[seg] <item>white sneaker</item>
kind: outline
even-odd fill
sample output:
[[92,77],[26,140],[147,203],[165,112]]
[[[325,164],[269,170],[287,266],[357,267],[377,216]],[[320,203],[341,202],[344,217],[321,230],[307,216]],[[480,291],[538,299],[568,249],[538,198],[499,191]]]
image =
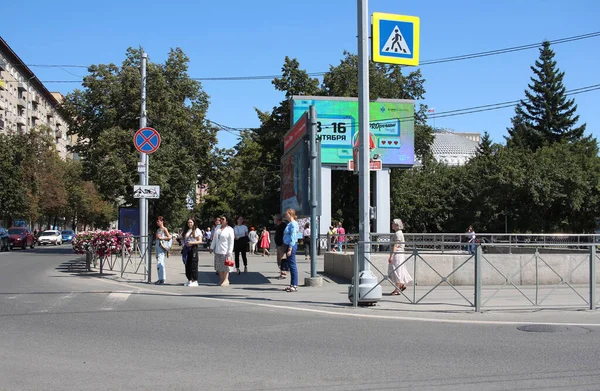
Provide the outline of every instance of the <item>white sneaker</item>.
[[195,282],[190,282],[188,286],[199,286],[198,283],[199,282],[193,281]]

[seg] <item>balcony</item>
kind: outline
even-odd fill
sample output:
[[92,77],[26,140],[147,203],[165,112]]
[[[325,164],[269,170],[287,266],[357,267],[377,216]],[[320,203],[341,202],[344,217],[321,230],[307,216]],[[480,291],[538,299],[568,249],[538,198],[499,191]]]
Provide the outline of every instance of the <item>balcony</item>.
[[0,97],[0,111],[2,111],[6,110],[6,104]]
[[26,99],[22,98],[19,98],[17,102],[17,107],[24,108],[26,107],[27,103]]
[[6,90],[6,81],[0,78],[0,90]]
[[3,129],[1,130],[5,129],[5,124],[4,119],[0,119],[0,129]]
[[41,117],[38,111],[36,110],[34,110],[30,112],[30,115],[33,120],[33,118],[37,119],[41,119]]
[[7,69],[7,62],[5,60],[1,59],[0,60],[0,70],[6,71]]
[[18,83],[18,90],[27,91],[28,89],[27,83],[21,81],[19,82]]
[[25,117],[23,116],[17,116],[15,121],[18,125],[22,125],[25,126],[27,122]]

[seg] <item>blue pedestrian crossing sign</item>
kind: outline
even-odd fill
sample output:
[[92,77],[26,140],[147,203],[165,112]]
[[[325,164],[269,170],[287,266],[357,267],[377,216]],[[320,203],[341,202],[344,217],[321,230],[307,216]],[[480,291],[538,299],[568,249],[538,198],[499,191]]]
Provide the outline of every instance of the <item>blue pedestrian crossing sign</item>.
[[420,22],[419,17],[374,12],[372,16],[372,59],[374,62],[417,66],[419,63],[419,44]]

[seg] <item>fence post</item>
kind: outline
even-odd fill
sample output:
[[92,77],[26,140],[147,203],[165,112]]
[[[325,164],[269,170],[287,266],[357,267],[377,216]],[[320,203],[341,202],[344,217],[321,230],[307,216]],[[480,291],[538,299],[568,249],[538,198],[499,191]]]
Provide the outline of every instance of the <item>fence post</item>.
[[358,246],[356,246],[354,252],[354,267],[353,272],[354,276],[353,281],[353,307],[357,307],[358,306],[359,284],[359,255]]
[[481,303],[482,299],[481,296],[482,292],[481,269],[481,259],[482,253],[480,244],[475,247],[474,268],[474,294],[475,312],[481,312]]
[[147,242],[148,243],[147,248],[148,264],[147,262],[148,267],[147,274],[147,282],[150,283],[151,281],[152,258],[152,235],[148,235]]
[[100,263],[99,270],[100,274],[104,273],[103,272],[103,257],[99,257],[96,252],[96,255],[99,260],[99,265]]
[[539,285],[539,266],[538,262],[539,250],[536,246],[534,257],[535,257],[535,303],[536,307],[538,305]]
[[125,242],[124,237],[121,237],[121,244],[122,248],[121,253],[121,278],[123,277],[124,271],[124,265],[125,247]]
[[595,310],[596,308],[596,249],[596,245],[594,242],[590,248],[590,258],[589,271],[590,276],[589,280],[590,288],[589,292],[590,296],[589,298],[590,304],[590,310]]

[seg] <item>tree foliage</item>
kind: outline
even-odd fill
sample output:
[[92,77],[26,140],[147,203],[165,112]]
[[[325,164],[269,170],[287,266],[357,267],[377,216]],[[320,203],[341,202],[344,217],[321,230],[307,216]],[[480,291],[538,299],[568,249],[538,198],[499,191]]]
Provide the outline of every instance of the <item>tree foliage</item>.
[[[68,94],[63,105],[64,118],[70,118],[69,133],[78,135],[78,142],[73,149],[83,158],[83,174],[85,179],[93,181],[103,199],[112,202],[118,201],[121,205],[136,205],[133,195],[133,186],[139,183],[137,170],[138,154],[132,142],[134,133],[139,127],[141,99],[141,58],[143,50],[129,48],[120,67],[114,64],[102,64],[89,67],[89,75],[84,78],[83,89]],[[208,99],[199,82],[191,79],[187,73],[189,58],[178,48],[170,51],[167,59],[161,64],[148,61],[147,67],[147,109],[148,125],[158,130],[161,135],[161,147],[150,158],[149,184],[161,186],[161,198],[149,202],[150,216],[163,215],[169,221],[184,219],[186,214],[186,200],[189,194],[194,192],[197,181],[208,181],[212,176],[212,151],[216,143],[216,130],[206,122]]]
[[576,113],[577,106],[573,99],[568,99],[565,87],[563,83],[564,73],[560,71],[554,58],[555,53],[550,47],[550,42],[544,41],[540,50],[539,58],[531,68],[533,75],[526,91],[525,96],[516,107],[514,116],[512,120],[512,127],[508,129],[507,143],[509,147],[524,147],[533,151],[546,144],[552,144],[558,142],[574,142],[582,139],[586,126],[585,124],[577,126],[580,117]]

